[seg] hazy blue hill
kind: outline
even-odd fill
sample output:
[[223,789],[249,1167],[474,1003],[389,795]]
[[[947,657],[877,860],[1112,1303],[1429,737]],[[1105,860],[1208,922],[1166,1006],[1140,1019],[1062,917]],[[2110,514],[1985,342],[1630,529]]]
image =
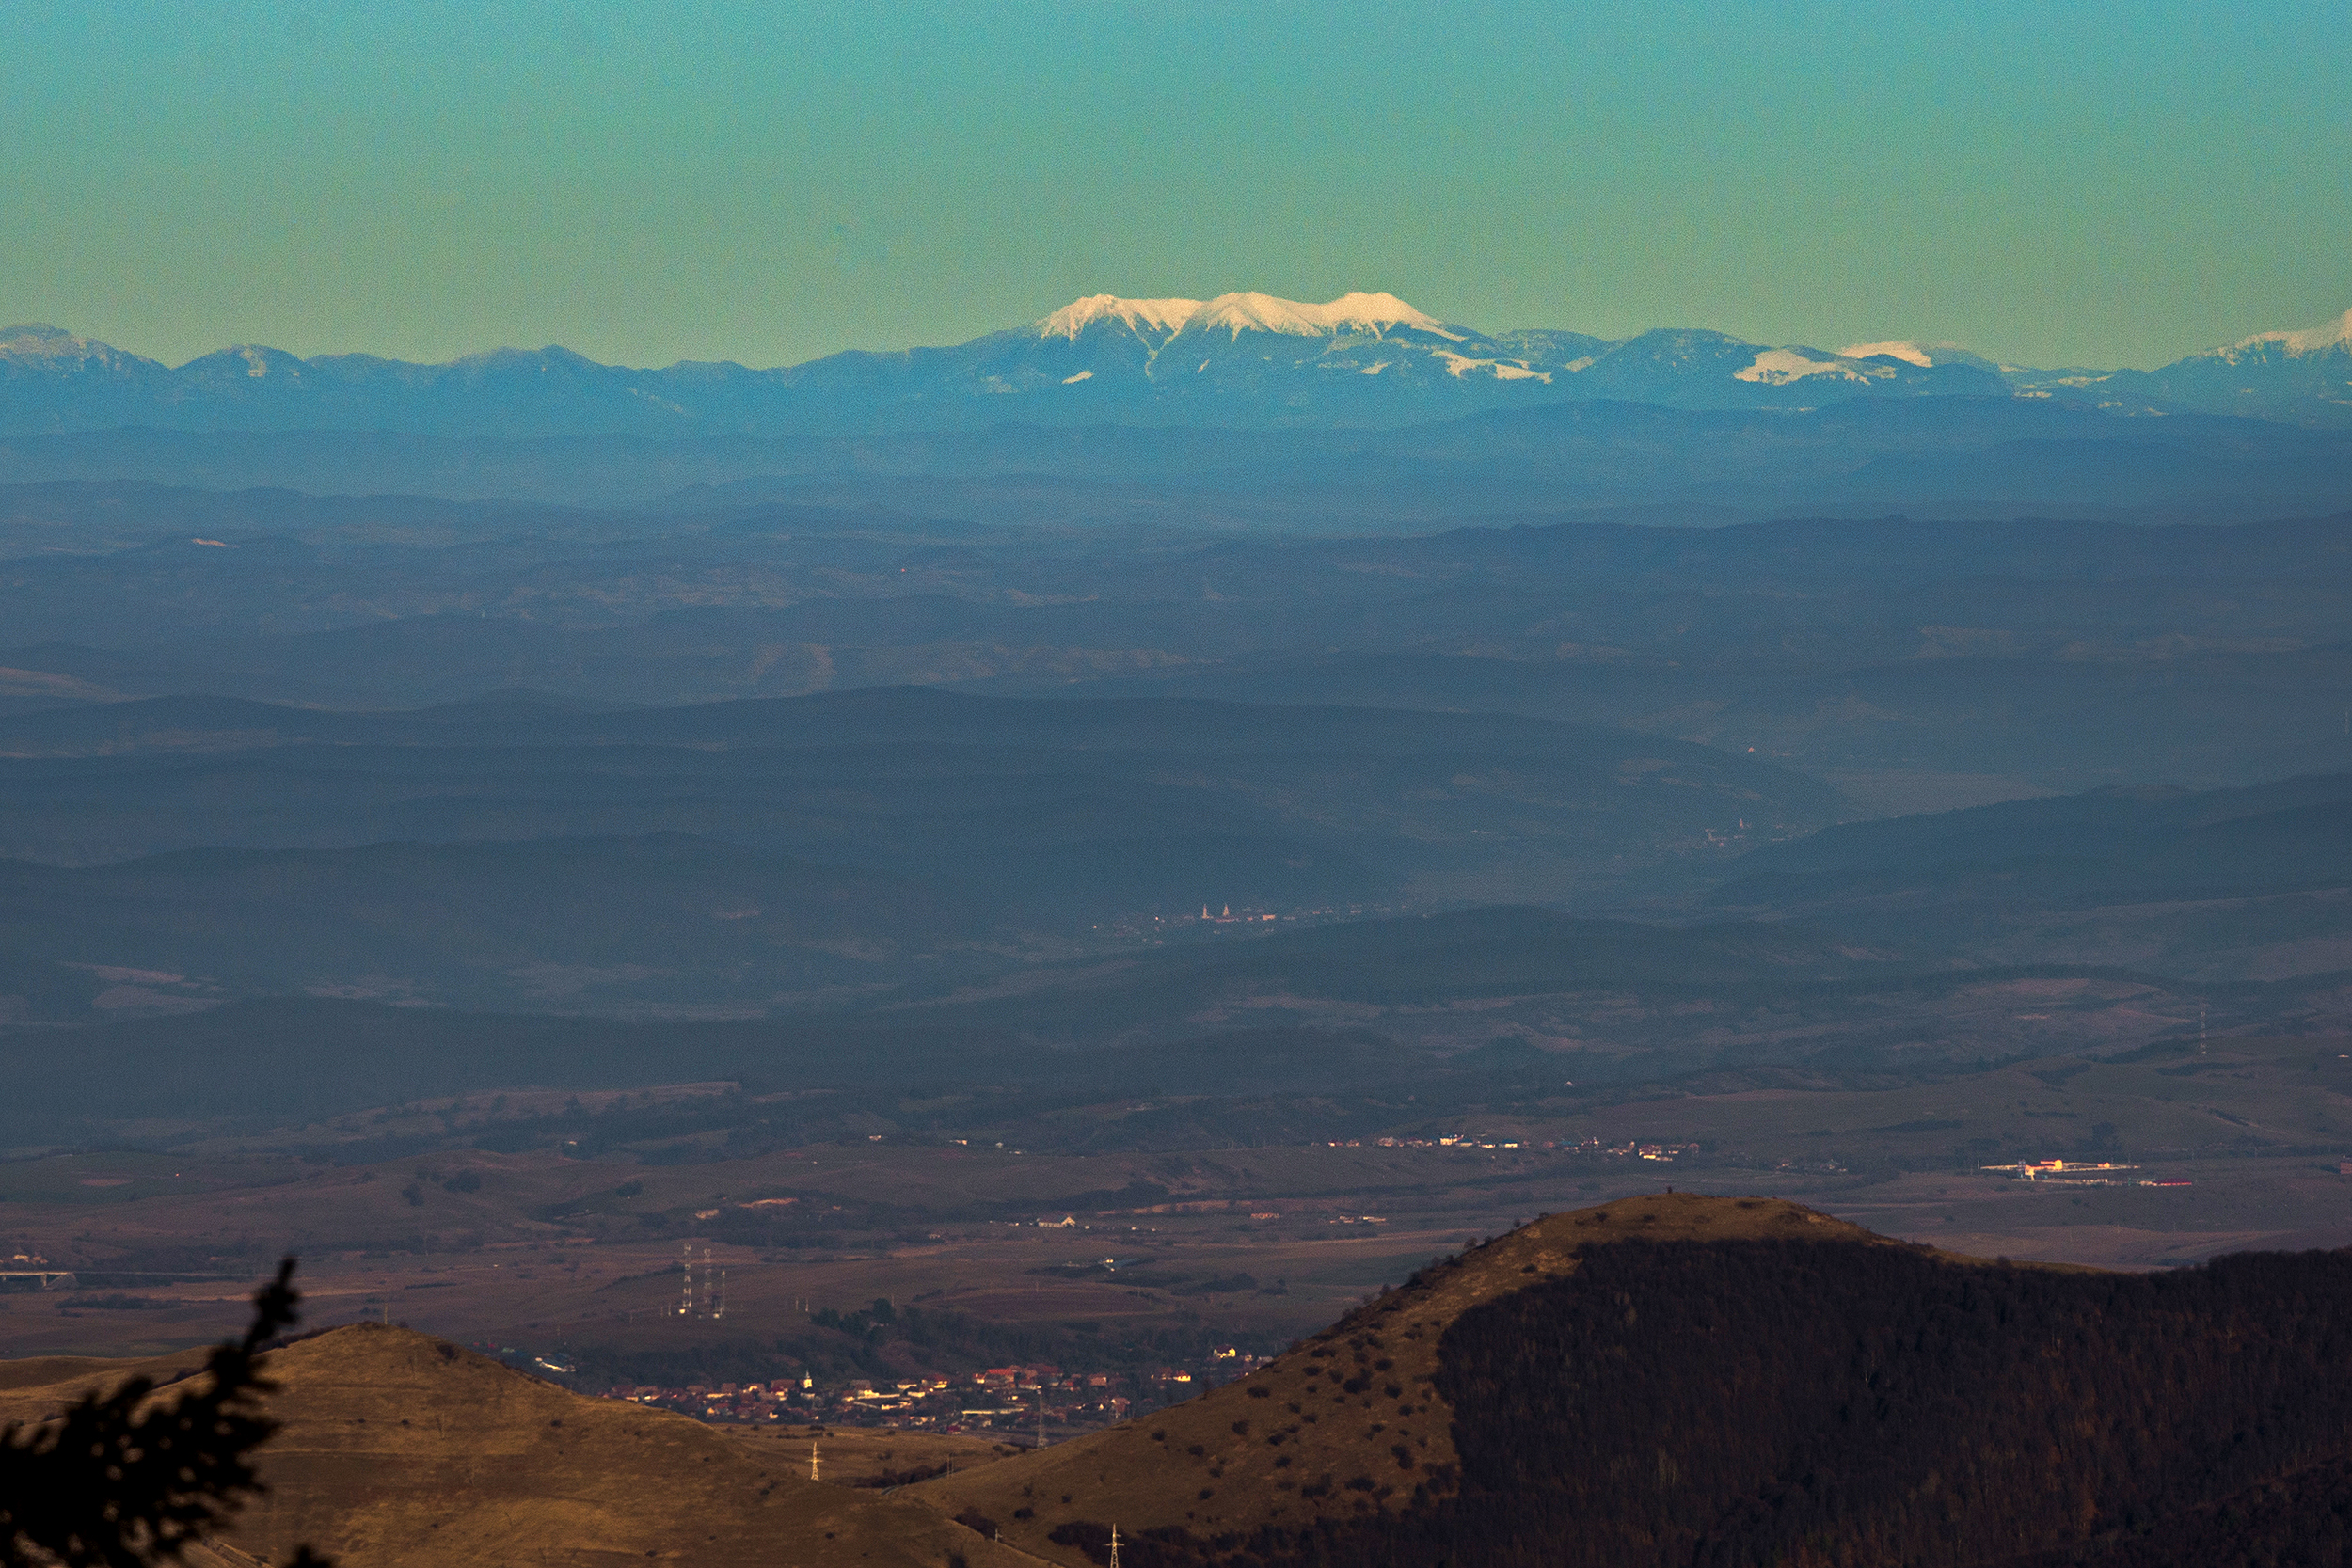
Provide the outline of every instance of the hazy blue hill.
[[1818,824],[1841,809],[1836,791],[1764,762],[1619,731],[1494,715],[1363,708],[1280,708],[1173,700],[1015,700],[901,687],[669,708],[594,712],[519,701],[380,714],[333,713],[195,698],[56,709],[0,720],[0,750],[20,758],[13,777],[29,791],[55,776],[85,790],[111,776],[137,793],[163,776],[130,754],[304,752],[282,765],[341,774],[380,770],[393,793],[464,800],[534,798],[546,811],[652,807],[678,796],[677,780],[746,808],[763,792],[816,791],[802,808],[840,816],[948,814],[1095,792],[1111,784],[1146,792],[1154,804],[1131,816],[1139,824],[1184,794],[1225,802],[1226,821],[1323,823],[1330,832],[1391,832],[1409,820],[1457,837],[1476,826],[1627,836],[1690,832],[1725,814]]
[[1057,986],[1032,974],[1015,997],[954,1002],[957,1014],[981,1023],[1071,1039],[1154,1026],[1268,1000],[1429,1007],[1469,998],[1574,992],[1692,995],[1743,987],[1895,976],[1907,968],[1885,958],[1856,957],[1834,939],[1789,925],[1740,923],[1676,928],[1575,917],[1546,910],[1502,907],[1378,922],[1353,922],[1261,938],[1240,945],[1168,950],[1124,961],[1109,974],[1073,967]]
[[[1271,528],[1204,532],[1184,527],[1195,506],[1216,516],[1214,488],[1117,490],[1089,491],[1084,478],[1029,474],[1001,482],[1012,505],[1050,509],[1054,494],[1141,501],[1160,511],[1159,527],[1120,533],[968,519],[996,487],[920,475],[844,501],[717,497],[625,510],[593,511],[538,504],[451,502],[430,497],[325,495],[77,481],[0,484],[0,521],[72,553],[106,554],[109,531],[133,526],[161,533],[294,534],[346,556],[365,546],[498,546],[494,563],[548,549],[632,561],[740,560],[747,549],[846,567],[984,562],[1009,547],[1033,575],[1099,574],[1109,560],[1138,576],[1222,560],[1280,569],[1285,585],[1337,562],[1366,562],[1448,575],[1572,565],[1622,577],[1645,571],[1771,569],[1777,577],[1821,578],[1849,572],[1931,580],[1985,572],[2101,579],[2209,567],[2249,577],[2352,551],[2352,515],[2242,518],[2224,514],[2160,528],[2077,514],[1979,517],[1795,515],[1766,519],[1678,511],[1627,516],[1581,509],[1555,492],[1540,509],[1398,532],[1355,530],[1339,538]],[[1971,451],[1971,433],[1931,418],[1871,421],[1822,413],[1764,421],[1728,415],[1724,435],[1751,441],[1810,429],[1826,454],[1895,437]],[[1623,415],[1677,422],[1674,414],[1609,408],[1467,421],[1419,433],[1424,442],[1457,434],[1477,440],[1524,435],[1542,451],[1550,421]],[[2023,404],[2018,437],[2056,419],[2063,431],[2111,417]],[[1074,432],[1067,442],[1173,440],[1173,433]],[[2260,444],[2266,427],[2193,420],[2189,425]],[[2335,436],[2297,436],[2314,453],[2337,450]],[[889,596],[923,596],[899,585]]]
[[1549,329],[1521,329],[1496,332],[1491,339],[1500,348],[1533,364],[1565,367],[1580,358],[1594,357],[1611,347],[1610,340],[1572,330]]
[[[234,546],[224,550],[168,536],[128,550],[104,548],[113,521],[143,499],[92,494],[87,543],[15,562],[0,586],[18,649],[50,640],[120,649],[201,636],[215,641],[173,652],[224,676],[269,665],[266,637],[335,629],[444,640],[453,659],[476,638],[477,664],[510,657],[535,636],[550,659],[657,654],[665,637],[865,647],[951,644],[1168,651],[1197,661],[1222,647],[1253,652],[1286,638],[1311,646],[1360,640],[1341,607],[1384,606],[1393,625],[1418,594],[1450,584],[1506,589],[1582,613],[1679,585],[1740,616],[1907,617],[1911,605],[1884,606],[1872,590],[1940,586],[1975,612],[2017,613],[1981,592],[1984,579],[2167,580],[2174,593],[2217,575],[2239,581],[2345,575],[2352,537],[2343,517],[2149,530],[2078,518],[1980,522],[1797,519],[1727,529],[1642,528],[1588,520],[1451,530],[1410,538],[1327,540],[1025,530],[991,530],[784,505],[597,517],[547,510],[405,515],[373,502],[318,503],[327,515],[287,523],[266,497],[243,522],[230,509],[183,524]],[[2076,605],[2105,622],[2130,603],[2107,594]],[[398,639],[352,644],[351,654],[403,657]],[[1508,594],[1483,632],[1513,635]],[[1802,598],[1760,594],[1765,584],[1805,589]],[[64,511],[69,498],[40,496],[41,512]],[[43,515],[40,532],[67,531],[65,520]],[[310,652],[283,644],[280,662]]]
[[[2125,647],[2098,659],[2000,647],[1997,634],[1957,655],[1902,625],[1815,632],[1812,657],[1731,647],[1644,657],[1604,637],[1544,657],[1512,648],[1323,653],[1234,660],[1232,665],[1089,684],[1118,691],[1147,688],[1244,702],[1380,703],[1436,708],[1482,707],[1585,723],[1620,723],[1815,769],[1851,784],[1882,770],[2008,779],[2007,792],[2185,779],[2203,785],[2269,777],[2352,763],[2352,744],[2316,714],[2312,694],[2352,681],[2352,648],[2186,648],[2177,657]],[[1879,640],[1902,640],[1902,648],[1869,649]],[[1846,662],[1864,649],[1879,656]]]
[[75,705],[7,719],[10,734],[0,749],[11,756],[100,754],[138,750],[173,750],[192,745],[276,744],[288,731],[307,736],[334,727],[342,717],[234,698],[194,695],[150,698],[119,703]]
[[[2057,962],[1975,966],[1947,949],[1904,949],[1882,920],[1863,939],[1784,919],[1672,927],[1503,907],[1317,926],[1169,922],[1161,940],[993,956],[961,969],[951,947],[898,987],[842,985],[778,1007],[681,1004],[659,988],[711,974],[638,978],[548,964],[486,982],[480,965],[542,935],[510,892],[488,899],[484,915],[509,926],[471,952],[463,911],[451,930],[381,944],[473,986],[470,1006],[387,1005],[382,979],[332,995],[237,995],[216,976],[45,961],[37,940],[0,946],[0,998],[22,1027],[0,1030],[0,1131],[20,1146],[118,1135],[142,1118],[298,1120],[427,1097],[531,1085],[588,1090],[725,1079],[745,1085],[741,1097],[642,1113],[564,1114],[474,1133],[514,1149],[564,1141],[657,1159],[702,1159],[872,1133],[970,1135],[980,1127],[1029,1148],[1186,1148],[1351,1136],[1526,1112],[1556,1117],[1623,1101],[1761,1090],[1892,1089],[1967,1079],[2058,1040],[2171,1040],[2209,1005],[2217,1036],[2332,1015],[2341,977],[2185,986],[2142,969]],[[326,950],[394,901],[358,908],[269,899],[223,907],[299,958]],[[644,893],[591,887],[606,906],[571,942],[643,908],[648,953],[693,933],[700,908],[676,908],[692,877],[664,873]],[[778,957],[727,938],[703,955],[733,983],[775,975]],[[315,892],[338,858],[295,858]],[[179,911],[140,914],[151,933]],[[317,937],[293,928],[312,910]]]
[[1681,409],[1617,400],[1547,401],[1512,395],[1512,406],[1460,413],[1424,407],[1389,429],[1254,428],[1227,419],[1194,427],[1027,421],[1002,398],[985,402],[973,428],[905,429],[865,436],[701,433],[500,436],[475,426],[438,436],[360,429],[202,433],[138,428],[0,437],[0,482],[135,481],[230,490],[272,485],[312,491],[620,505],[887,485],[921,478],[952,482],[1041,478],[1161,488],[1150,510],[1165,514],[1170,490],[1295,526],[1332,531],[1583,506],[1677,504],[1740,508],[1755,514],[1910,512],[1944,515],[2087,509],[2115,515],[2154,506],[2227,506],[2238,516],[2343,507],[2348,432],[2182,411],[2155,419],[2058,398],[1907,395],[1774,407]]
[[231,1118],[266,1124],[501,1086],[530,1085],[628,1087],[698,1078],[735,1051],[711,1051],[699,1030],[734,1041],[740,1026],[672,1024],[666,1028],[542,1016],[481,1014],[330,999],[278,998],[235,1003],[183,1017],[108,1024],[74,1035],[74,1050],[61,1053],[51,1034],[18,1030],[0,1035],[0,1053],[15,1089],[0,1108],[0,1123],[21,1141],[72,1138],[93,1121],[116,1118]]
[[[1578,512],[1398,537],[1208,531],[1166,499],[1150,521],[995,523],[921,515],[919,484],[866,513],[845,499],[632,513],[60,487],[13,493],[34,550],[0,571],[9,626],[62,634],[1,655],[0,853],[51,866],[93,866],[197,847],[334,851],[423,844],[569,899],[592,896],[504,845],[677,835],[913,886],[974,914],[998,971],[1129,941],[1208,904],[1297,915],[1563,902],[1583,912],[1677,911],[1725,876],[1796,875],[1769,847],[1872,809],[2177,779],[2197,786],[2352,765],[2334,692],[2352,677],[2341,610],[2352,584],[2352,521],[2342,515],[2148,528],[2095,519],[1812,518],[1684,529]],[[1864,880],[1736,893],[1740,911],[1803,918],[1848,941],[1985,965],[2050,961],[2202,983],[2284,979],[2341,968],[2330,816],[2254,820],[2320,800],[2280,798],[2191,825],[2179,848],[2062,829],[2008,845],[2003,823],[1917,865],[1863,863]],[[41,1018],[78,1018],[293,986],[364,991],[388,978],[348,942],[310,971],[202,965],[79,903],[52,965],[0,989]],[[882,925],[858,953],[637,965],[650,974],[581,985],[563,1006],[778,1009],[822,981],[933,995],[949,976],[928,927]],[[536,966],[617,971],[599,941],[532,937],[525,958],[468,969],[433,934],[429,906],[393,897],[420,993],[497,1006],[552,1006]],[[1772,416],[1785,435],[1949,439],[1903,409]],[[130,984],[106,1004],[82,975],[131,969],[214,975],[218,993]],[[392,866],[354,861],[340,921]],[[2117,912],[2150,891],[2194,895],[2194,911]],[[609,856],[595,872],[618,908],[632,895],[628,867]],[[1107,493],[1018,483],[1002,505]],[[1820,1002],[1823,1031],[1846,1029],[1860,1004]],[[150,499],[170,532],[125,533]],[[1771,434],[1746,414],[1708,419]]]
[[1458,470],[1504,470],[1553,478],[1586,503],[1667,498],[1772,508],[1873,506],[1965,515],[2037,510],[2144,506],[2171,499],[2215,504],[2261,497],[2277,508],[2341,506],[2345,431],[2292,429],[2244,420],[2192,414],[2140,420],[2086,404],[1997,397],[1937,396],[1855,400],[1801,411],[1667,409],[1645,402],[1577,402],[1491,411],[1384,435],[1372,449],[1393,460],[1449,465]]
[[505,738],[517,743],[536,726],[557,724],[584,711],[580,705],[533,693],[511,692],[466,702],[387,713],[341,711],[203,695],[179,695],[60,706],[1,720],[0,754],[18,757],[117,755],[309,745],[476,743]]
[[[410,708],[526,687],[584,705],[661,705],[909,684],[1013,695],[1178,696],[1282,705],[1486,710],[1639,730],[1825,772],[1917,771],[2011,778],[2045,790],[2169,780],[2205,785],[2352,765],[2352,745],[2320,696],[2349,677],[2341,608],[2352,592],[2352,527],[2344,515],[2153,527],[2084,519],[1800,519],[1714,528],[1640,526],[1598,518],[1457,529],[1406,538],[1273,537],[1177,529],[1165,503],[1151,525],[980,526],[909,515],[918,494],[892,493],[892,512],[864,516],[830,504],[612,515],[254,499],[255,547],[219,514],[152,547],[29,556],[0,573],[0,617],[23,641],[0,653],[0,705],[53,708],[81,697],[196,691],[341,707]],[[102,546],[138,498],[93,490],[89,540]],[[73,499],[55,489],[27,495],[26,511],[60,527]]]
[[1371,906],[1456,906],[1500,891],[1553,898],[1656,879],[1683,882],[1744,832],[1795,833],[1844,811],[1836,791],[1770,764],[1625,732],[1492,715],[1133,700],[1015,700],[901,687],[660,709],[587,710],[520,695],[421,710],[352,714],[195,697],[58,708],[0,720],[0,850],[19,857],[7,907],[26,953],[61,963],[203,976],[213,996],[310,990],[503,1006],[791,1008],[811,987],[929,985],[1226,905],[1292,915]]
[[678,834],[647,838],[447,845],[382,844],[346,849],[199,849],[78,870],[0,862],[7,945],[17,957],[171,976],[166,996],[201,1000],[256,992],[304,992],[570,1008],[610,1006],[609,986],[638,1005],[725,999],[757,1007],[785,993],[897,980],[900,958],[987,935],[986,919],[943,889],[782,859]]
[[1406,712],[1379,707],[1278,706],[1174,699],[1020,700],[983,697],[922,688],[894,688],[549,719],[542,733],[580,741],[742,746],[893,744],[1046,746],[1076,752],[1142,752],[1175,759],[1197,753],[1222,757],[1323,752],[1371,758],[1583,755],[1604,769],[1633,756],[1660,756],[1737,792],[1769,785],[1807,798],[1816,810],[1832,808],[1834,795],[1804,784],[1767,764],[1612,731],[1482,713]]
[[[323,1115],[424,1096],[527,1085],[587,1089],[729,1077],[773,1087],[935,1096],[954,1086],[996,1085],[1034,1111],[1107,1095],[1166,1092],[1206,1096],[1422,1094],[1433,1109],[1454,1098],[1556,1091],[1561,1072],[1552,1055],[1518,1040],[1447,1057],[1360,1029],[1286,1028],[1288,1013],[1234,1005],[1267,996],[1418,1008],[1453,1000],[1592,991],[1621,1013],[1630,998],[1651,1001],[1749,988],[1785,1006],[1792,988],[1849,985],[1865,999],[1915,979],[1913,966],[1846,957],[1820,937],[1786,926],[1724,925],[1689,930],[1574,919],[1541,910],[1490,909],[1177,944],[1036,970],[1009,996],[980,990],[914,1003],[839,992],[828,1010],[744,1021],[564,1018],[296,995],[230,999],[195,975],[173,987],[168,972],[103,984],[149,987],[205,1010],[76,1030],[0,1030],[0,1065],[13,1086],[0,1119],[16,1130],[48,1116],[89,1117],[99,1085],[105,1116]],[[563,917],[580,917],[582,942],[630,918],[645,923],[644,954],[693,934],[718,871],[697,879],[670,848],[641,897],[612,896],[604,912],[556,907],[534,918],[509,895],[466,910],[469,867],[402,847],[367,851],[450,872],[437,908],[453,911],[447,931],[380,942],[379,952],[437,962],[450,974],[504,960]],[[218,901],[213,927],[176,906],[169,864],[119,867],[110,889],[164,900],[164,909],[125,919],[186,951],[226,940],[226,922],[253,920],[253,936],[290,944],[289,972],[392,912],[398,888],[355,912],[330,898],[337,869],[358,856],[228,856],[272,897]],[[8,983],[36,967],[43,938],[12,931]],[[701,961],[755,967],[752,940],[723,939]],[[731,896],[754,889],[765,868],[751,866],[723,887]],[[299,881],[312,891],[301,903],[278,896]],[[88,972],[67,970],[56,985],[86,984]],[[34,879],[8,866],[12,894]],[[657,852],[617,846],[643,863]],[[1660,1056],[1679,1069],[1687,1051]]]
[[2125,963],[2189,978],[2323,976],[2352,962],[2352,775],[2335,774],[2225,791],[2115,790],[1844,826],[1748,856],[1714,895],[1716,906],[1751,914],[1773,911],[1851,935],[1911,943],[1984,962]]
[[2248,578],[2308,569],[2316,562],[2352,567],[2352,512],[2328,516],[2151,527],[2080,517],[1945,519],[1894,515],[1865,518],[1802,516],[1704,528],[1661,528],[1581,520],[1459,528],[1415,537],[1298,542],[1286,552],[1299,562],[1370,561],[1442,578],[1531,572],[1597,572],[1634,580],[1696,574],[1704,580],[1759,573],[1774,582],[1917,583],[1999,576],[2024,578],[2105,581],[2218,570]]
[[2079,864],[2106,863],[2113,876],[2141,878],[2147,890],[2273,886],[2352,877],[2344,832],[2352,809],[2352,773],[2296,778],[2251,787],[2200,791],[2172,788],[2105,789],[2066,797],[2012,801],[1965,811],[1840,825],[1798,841],[1759,850],[1740,864],[1745,878],[1833,878],[1852,873],[1919,876],[1951,865],[2061,858]]
[[[335,529],[384,538],[405,536],[443,541],[513,526],[517,508],[497,503],[466,503],[416,496],[321,496],[287,489],[248,489],[231,492],[134,482],[65,482],[0,486],[0,560],[49,553],[108,554],[135,545],[195,535]],[[542,529],[568,519],[554,509],[541,509],[534,520]]]
[[[43,1046],[35,1031],[0,1032],[0,1062],[13,1091],[0,1105],[0,1136],[20,1147],[96,1133],[127,1120],[282,1125],[425,1099],[524,1086],[619,1090],[683,1082],[739,1081],[745,1094],[649,1116],[572,1117],[493,1132],[504,1147],[532,1148],[555,1134],[588,1146],[745,1127],[760,1147],[893,1127],[918,1133],[977,1101],[1026,1119],[1131,1096],[1199,1096],[1199,1103],[1127,1109],[1114,1121],[1089,1117],[1058,1134],[1046,1118],[1026,1125],[1057,1144],[1194,1148],[1226,1143],[1257,1124],[1277,1141],[1296,1141],[1303,1127],[1329,1120],[1335,1097],[1360,1121],[1362,1097],[1420,1092],[1436,1108],[1464,1075],[1373,1032],[1248,1027],[1171,1039],[1149,1049],[1042,1048],[1033,1039],[937,1021],[913,1028],[855,1020],[646,1022],[401,1006],[331,999],[273,998],[234,1003],[208,1011],[75,1031],[72,1053]],[[1474,1074],[1464,1086],[1475,1094],[1491,1086]]]

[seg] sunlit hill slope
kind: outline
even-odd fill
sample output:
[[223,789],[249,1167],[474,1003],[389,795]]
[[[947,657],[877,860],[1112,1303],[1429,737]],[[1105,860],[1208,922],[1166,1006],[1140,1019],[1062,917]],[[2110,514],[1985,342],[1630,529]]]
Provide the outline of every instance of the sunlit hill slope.
[[[268,1406],[286,1427],[263,1450],[261,1470],[270,1489],[224,1538],[231,1550],[280,1562],[306,1540],[347,1568],[419,1563],[578,1565],[660,1562],[940,1567],[960,1552],[977,1568],[1009,1568],[1025,1560],[906,1499],[813,1481],[786,1464],[787,1449],[764,1456],[690,1418],[624,1402],[584,1399],[419,1333],[365,1324],[336,1330],[271,1354],[268,1371],[282,1386]],[[0,1416],[32,1419],[63,1407],[93,1382],[141,1370],[167,1377],[196,1357],[150,1364],[56,1359],[0,1365]]]

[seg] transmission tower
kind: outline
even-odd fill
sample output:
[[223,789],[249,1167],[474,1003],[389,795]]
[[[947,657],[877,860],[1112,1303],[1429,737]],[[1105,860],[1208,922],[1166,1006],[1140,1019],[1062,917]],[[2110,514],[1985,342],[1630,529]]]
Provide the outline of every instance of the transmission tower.
[[1120,1568],[1119,1547],[1120,1542],[1116,1525],[1112,1524],[1110,1534],[1108,1568]]
[[820,1481],[820,1460],[818,1443],[812,1442],[810,1457],[810,1479],[813,1482]]
[[691,1243],[681,1243],[681,1265],[683,1273],[680,1305],[677,1313],[682,1317],[691,1317],[693,1305],[692,1263]]

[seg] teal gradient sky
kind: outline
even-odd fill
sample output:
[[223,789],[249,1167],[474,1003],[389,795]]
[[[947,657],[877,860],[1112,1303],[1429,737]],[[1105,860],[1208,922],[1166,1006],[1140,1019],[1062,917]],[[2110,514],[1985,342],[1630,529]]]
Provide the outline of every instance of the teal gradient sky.
[[603,360],[792,362],[841,348],[950,342],[1036,316],[1083,292],[1203,296],[1242,288],[1320,301],[1350,288],[1388,290],[1454,322],[1625,333],[1672,324],[1826,347],[1891,337],[1958,341],[2019,363],[2150,366],[2265,327],[2311,325],[2352,305],[2352,36],[2343,3],[1701,4],[1361,6],[1066,0],[923,6],[493,0],[15,2],[0,21],[8,56],[0,105],[0,321],[46,320],[174,362],[233,341],[436,359],[502,344],[563,343]]

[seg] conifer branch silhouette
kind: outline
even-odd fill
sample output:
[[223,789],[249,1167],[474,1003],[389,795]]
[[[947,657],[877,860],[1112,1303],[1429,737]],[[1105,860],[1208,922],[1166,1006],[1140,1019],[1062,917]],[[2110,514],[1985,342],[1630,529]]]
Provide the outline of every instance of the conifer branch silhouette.
[[[281,1426],[260,1411],[261,1397],[277,1388],[262,1370],[261,1358],[273,1338],[297,1323],[299,1295],[291,1285],[296,1260],[289,1256],[255,1299],[255,1317],[242,1338],[217,1344],[192,1389],[168,1404],[154,1401],[154,1379],[135,1376],[105,1395],[93,1388],[61,1416],[48,1421],[0,1427],[0,1568],[147,1568],[179,1561],[188,1547],[234,1515],[248,1497],[265,1490],[251,1457]],[[288,1568],[332,1568],[306,1545],[298,1547]]]

